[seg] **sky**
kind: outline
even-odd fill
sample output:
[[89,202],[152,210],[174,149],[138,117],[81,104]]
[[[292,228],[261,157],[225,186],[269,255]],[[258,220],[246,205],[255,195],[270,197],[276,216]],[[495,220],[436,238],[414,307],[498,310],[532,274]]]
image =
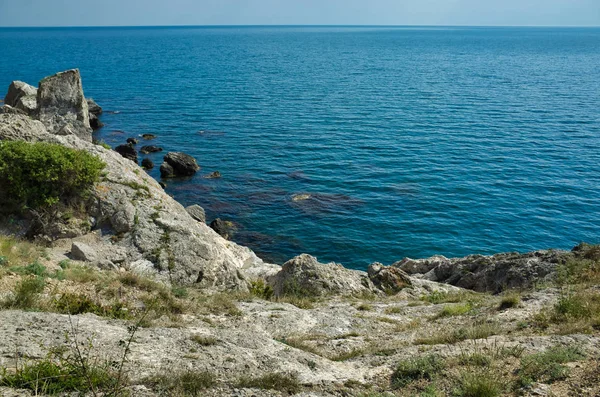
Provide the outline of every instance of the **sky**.
[[0,26],[107,26],[192,25],[426,25],[525,26],[600,26],[600,0],[100,0],[0,0]]

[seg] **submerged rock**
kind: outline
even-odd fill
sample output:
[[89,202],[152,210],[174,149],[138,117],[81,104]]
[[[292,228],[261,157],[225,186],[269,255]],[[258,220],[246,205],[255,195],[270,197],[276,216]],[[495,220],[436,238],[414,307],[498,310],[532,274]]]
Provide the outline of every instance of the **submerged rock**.
[[128,144],[124,145],[121,145],[117,146],[114,150],[125,158],[129,159],[137,164],[138,162],[138,155],[136,150],[132,145]]
[[341,265],[333,263],[327,264],[319,263],[315,257],[306,254],[302,254],[285,263],[277,274],[270,278],[269,282],[273,287],[275,296],[283,296],[287,295],[311,297],[333,294],[346,295],[356,295],[364,293],[377,292],[377,290],[369,278],[366,272],[346,269]]
[[219,171],[215,171],[205,176],[206,179],[217,179],[222,177],[221,173]]
[[163,162],[160,167],[160,170],[161,178],[172,178],[176,176],[174,168],[169,164],[165,162]]
[[135,138],[129,137],[131,138],[127,138],[126,142],[129,144],[135,145],[138,144],[138,140]]
[[151,145],[145,145],[147,146],[142,146],[140,150],[140,153],[144,154],[148,154],[157,152],[161,152],[163,149],[160,147],[155,146]]
[[[172,172],[168,173],[171,175],[180,176],[191,176],[195,174],[200,168],[197,163],[195,159],[191,156],[181,152],[169,152],[164,158],[164,162],[172,167]],[[162,171],[162,165],[161,168]]]
[[145,133],[147,134],[142,134],[142,138],[146,140],[151,140],[156,139],[156,135],[152,134]]
[[98,116],[92,113],[90,113],[89,116],[89,120],[91,128],[95,131],[103,127],[104,127],[104,123],[103,123],[99,120]]
[[192,205],[187,207],[186,206],[186,210],[191,217],[197,221],[202,223],[206,223],[206,218],[205,211],[201,206],[197,205]]
[[15,108],[20,98],[28,96],[36,96],[38,89],[24,82],[20,81],[13,81],[10,85],[7,93],[4,99],[4,103]]
[[233,222],[221,220],[219,217],[210,223],[210,227],[222,237],[226,239],[230,239],[233,235],[237,229],[237,228]]
[[40,81],[37,94],[38,114],[38,118],[46,127],[50,133],[60,135],[74,135],[91,143],[92,139],[91,133],[92,131],[89,120],[89,112],[88,105],[83,92],[81,77],[78,69],[73,69],[50,76]]
[[292,196],[292,201],[298,202],[296,201],[302,201],[307,200],[311,198],[311,195],[309,194],[295,194],[293,195]]

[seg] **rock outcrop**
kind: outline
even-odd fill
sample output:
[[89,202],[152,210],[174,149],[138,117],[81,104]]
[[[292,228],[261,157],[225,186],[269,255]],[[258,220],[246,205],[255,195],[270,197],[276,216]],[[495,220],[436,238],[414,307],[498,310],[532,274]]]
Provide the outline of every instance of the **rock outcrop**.
[[15,109],[16,108],[23,111],[23,112],[31,117],[35,116],[37,109],[37,100],[35,95],[24,96],[20,97],[15,105]]
[[231,239],[233,235],[237,229],[234,223],[230,221],[223,220],[219,218],[217,218],[210,223],[210,227],[217,233],[221,236],[226,239]]
[[365,272],[346,269],[342,265],[333,263],[327,264],[319,263],[315,257],[306,254],[302,254],[285,263],[280,271],[269,280],[276,296],[290,295],[312,297],[334,294],[343,295],[358,295],[364,293],[376,292],[377,290]]
[[552,277],[558,264],[562,263],[569,257],[566,251],[551,250],[549,251],[538,251],[524,254],[514,253],[503,253],[490,256],[472,255],[462,258],[446,258],[442,256],[436,256],[426,259],[415,260],[407,258],[392,265],[411,275],[438,282],[446,283],[463,288],[481,292],[489,292],[498,293],[506,289],[517,288],[528,288],[538,282],[542,282]]
[[[43,123],[22,114],[0,113],[0,140],[22,140],[32,142],[48,142],[87,152],[99,157],[106,165],[103,178],[90,194],[81,223],[88,225],[79,234],[92,230],[101,235],[101,241],[92,249],[101,253],[121,251],[127,254],[120,266],[131,270],[142,269],[147,272],[149,262],[158,278],[167,282],[203,288],[230,289],[246,289],[248,285],[246,270],[252,274],[262,274],[258,269],[272,269],[272,265],[266,265],[249,249],[224,239],[203,223],[197,221],[178,203],[167,194],[156,181],[140,169],[138,165],[113,151],[92,143],[88,136],[71,135],[63,136],[55,134],[56,123],[77,124],[80,112],[87,106],[73,99],[73,108],[68,111],[60,105],[66,103],[59,98],[82,99],[82,91],[76,89],[81,95],[73,92],[72,88],[78,88],[78,73],[67,73],[64,77],[45,79],[41,84],[39,96],[46,112],[44,119],[52,129],[52,134]],[[48,113],[54,105],[58,112],[55,116]],[[63,220],[56,218],[56,227],[62,226]],[[83,250],[74,247],[75,255],[81,254]],[[58,236],[44,236],[45,239],[54,240]],[[73,84],[59,84],[64,79]]]
[[182,176],[182,177],[194,175],[200,168],[197,163],[195,159],[191,156],[184,153],[178,152],[170,152],[164,157],[164,161],[163,165],[167,165],[171,168],[165,167],[165,171],[164,176],[162,172],[163,168],[161,165],[161,176],[165,177],[178,176]]
[[386,267],[379,263],[373,263],[368,268],[368,276],[375,286],[385,292],[386,294],[391,295],[395,294],[408,287],[412,287],[412,282],[408,274],[398,268],[392,267]]
[[88,105],[88,109],[89,113],[98,116],[103,113],[103,109],[97,104],[93,98],[87,98],[86,101]]
[[50,76],[40,81],[37,96],[37,117],[46,127],[51,134],[62,135],[75,135],[81,139],[91,142],[92,139],[91,134],[92,130],[89,120],[89,112],[88,105],[83,92],[81,77],[78,69],[73,69]]
[[13,81],[10,85],[7,94],[4,99],[4,103],[12,107],[16,107],[18,102],[20,98],[30,96],[36,97],[38,89],[24,82],[20,81]]

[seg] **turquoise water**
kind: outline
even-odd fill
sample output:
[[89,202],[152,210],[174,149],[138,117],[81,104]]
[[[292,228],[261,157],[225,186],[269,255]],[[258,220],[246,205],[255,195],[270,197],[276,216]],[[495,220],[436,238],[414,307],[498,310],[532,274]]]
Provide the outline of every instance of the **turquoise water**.
[[[336,261],[359,269],[376,260],[388,264],[405,256],[422,257],[440,253],[448,256],[550,248],[570,248],[580,241],[600,243],[600,29],[500,28],[212,27],[206,28],[17,29],[0,29],[0,86],[7,87],[13,78],[35,83],[43,77],[66,68],[80,67],[86,95],[94,97],[105,109],[119,112],[102,116],[107,126],[96,135],[113,146],[142,133],[156,133],[159,138],[152,144],[193,154],[203,168],[194,179],[168,182],[168,192],[185,204],[197,203],[206,208],[209,220],[218,216],[240,224],[236,240],[252,247],[262,257],[279,262],[306,251],[325,261]],[[299,193],[313,194],[310,200],[294,202],[291,195]],[[218,169],[224,178],[212,181],[201,177]],[[162,155],[149,155],[158,164]]]

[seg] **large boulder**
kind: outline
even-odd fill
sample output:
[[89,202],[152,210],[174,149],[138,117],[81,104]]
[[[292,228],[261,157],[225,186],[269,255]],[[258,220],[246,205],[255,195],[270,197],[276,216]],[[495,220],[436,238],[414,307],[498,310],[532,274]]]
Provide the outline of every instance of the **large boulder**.
[[4,99],[4,103],[12,107],[16,107],[18,102],[21,97],[30,96],[36,96],[38,89],[26,83],[19,81],[13,81],[10,85],[7,93]]
[[50,76],[40,81],[37,96],[37,116],[41,122],[45,125],[50,133],[58,135],[75,135],[80,138],[89,142],[92,141],[92,130],[89,120],[89,112],[88,105],[83,92],[81,77],[78,69],[73,69]]
[[275,296],[292,295],[296,296],[315,297],[333,294],[344,295],[355,295],[377,291],[365,272],[346,269],[341,265],[333,263],[327,264],[319,263],[315,257],[306,254],[302,254],[285,263],[279,272],[270,278],[269,282],[273,287]]
[[37,108],[37,100],[35,95],[29,95],[20,97],[15,105],[15,109],[16,108],[23,111],[23,112],[33,118],[36,114]]
[[539,282],[549,281],[553,276],[558,265],[569,259],[569,253],[565,251],[553,250],[522,253],[503,253],[490,256],[472,255],[462,258],[454,258],[450,259],[440,256],[425,259],[415,260],[407,258],[393,265],[409,274],[429,280],[448,284],[481,292],[487,292],[498,293],[507,289],[515,289],[528,288]]
[[390,295],[396,294],[405,288],[412,286],[412,282],[408,274],[398,268],[392,267],[386,267],[379,263],[373,263],[368,268],[368,274],[370,279],[376,287],[380,289],[387,294]]
[[197,163],[195,159],[191,156],[184,153],[178,152],[169,152],[164,158],[164,162],[171,166],[173,170],[172,174],[176,176],[191,176],[195,174],[200,168]]
[[217,233],[221,236],[226,239],[230,239],[233,235],[237,229],[234,223],[230,221],[221,220],[219,217],[210,223],[210,227]]

